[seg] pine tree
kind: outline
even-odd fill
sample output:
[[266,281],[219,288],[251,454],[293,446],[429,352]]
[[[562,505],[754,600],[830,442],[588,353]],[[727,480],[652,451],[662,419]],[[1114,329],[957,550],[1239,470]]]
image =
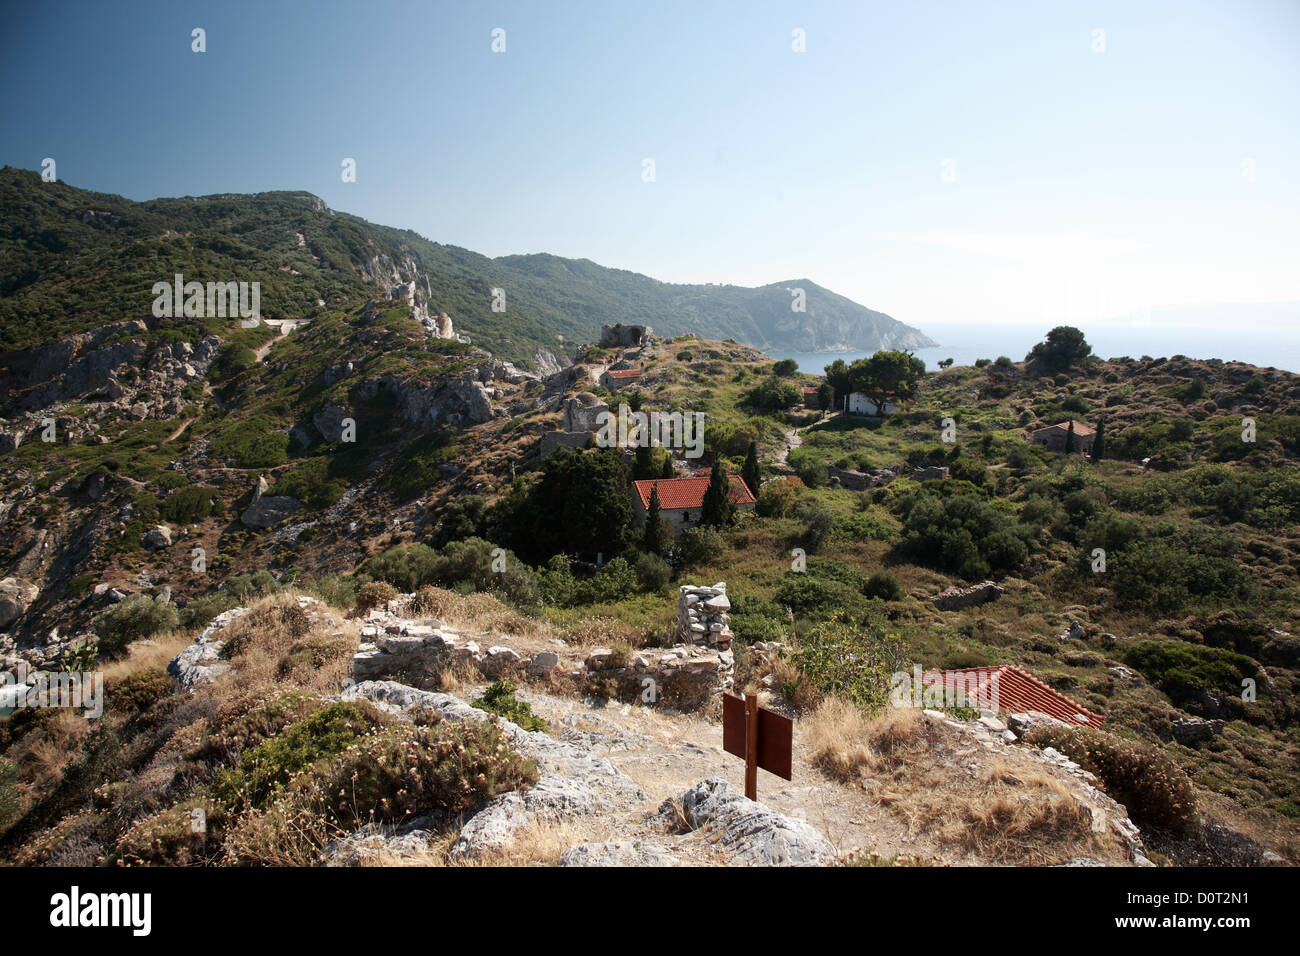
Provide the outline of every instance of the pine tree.
[[757,496],[761,483],[761,472],[758,460],[756,442],[750,441],[741,474],[742,478],[752,494]]
[[734,506],[731,500],[730,481],[724,466],[720,460],[715,462],[711,472],[709,484],[703,499],[700,524],[723,527],[730,524],[734,513]]
[[1073,423],[1073,419],[1069,422],[1064,451],[1068,454],[1073,453],[1076,449],[1076,441]]
[[1105,455],[1106,448],[1105,443],[1104,421],[1099,421],[1097,427],[1092,449],[1092,461],[1100,461]]
[[661,517],[661,503],[656,484],[652,489],[643,538],[642,547],[645,552],[654,554],[661,555],[669,543],[671,531],[667,521]]

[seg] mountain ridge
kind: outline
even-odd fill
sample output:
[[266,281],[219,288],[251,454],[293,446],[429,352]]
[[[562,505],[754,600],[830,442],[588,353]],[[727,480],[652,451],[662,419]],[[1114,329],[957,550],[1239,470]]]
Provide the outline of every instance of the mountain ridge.
[[[538,350],[566,350],[575,343],[598,340],[602,324],[648,324],[664,335],[696,334],[765,348],[807,352],[923,347],[934,344],[924,333],[804,279],[752,287],[669,283],[628,270],[542,253],[489,257],[461,247],[439,243],[410,230],[379,224],[334,209],[305,189],[156,199],[140,202],[41,179],[35,172],[6,167],[0,174],[0,350],[12,351],[150,313],[152,284],[182,272],[191,278],[260,281],[265,317],[311,318],[329,308],[352,308],[372,297],[382,282],[413,283],[432,316],[445,311],[475,343],[508,360],[539,365]],[[792,311],[791,287],[805,290],[806,312]],[[494,309],[494,289],[505,290],[504,311]]]

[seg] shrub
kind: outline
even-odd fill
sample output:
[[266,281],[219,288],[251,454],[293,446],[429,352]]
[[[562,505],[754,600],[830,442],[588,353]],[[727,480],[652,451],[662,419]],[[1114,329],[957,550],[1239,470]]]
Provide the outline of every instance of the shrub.
[[396,546],[367,559],[358,570],[359,577],[385,582],[408,593],[416,591],[421,585],[435,583],[437,574],[438,558],[437,552],[425,544],[415,543]]
[[798,648],[791,657],[794,665],[822,694],[839,696],[861,707],[873,709],[883,706],[889,699],[891,676],[903,668],[903,645],[898,635],[850,621],[839,612],[800,637]]
[[467,814],[495,795],[529,786],[539,778],[535,764],[520,757],[503,734],[489,722],[467,721],[423,726],[400,725],[366,736],[330,761],[318,764],[295,780],[265,808],[243,815],[225,836],[225,862],[249,864],[317,864],[322,849],[338,836],[370,823],[395,823],[436,812],[449,819]]
[[162,501],[159,510],[160,515],[168,521],[179,524],[193,523],[214,513],[218,495],[217,489],[204,486],[186,486],[175,490]]
[[785,611],[775,602],[753,597],[732,598],[732,607],[730,611],[730,621],[732,629],[737,638],[746,643],[783,640],[789,632],[789,625]]
[[377,607],[382,607],[390,601],[396,599],[399,593],[395,587],[385,581],[370,581],[359,586],[357,590],[356,603],[358,610],[365,612]]
[[800,479],[792,477],[786,477],[771,482],[763,486],[757,495],[756,512],[763,517],[784,517],[790,513],[800,494],[806,487]]
[[903,590],[896,578],[889,572],[882,570],[873,573],[862,590],[867,597],[881,599],[887,601],[897,601],[903,597]]
[[314,594],[331,606],[345,611],[356,606],[358,583],[354,577],[332,574],[329,574],[302,582],[302,589]]
[[529,703],[517,699],[515,693],[517,688],[514,682],[508,678],[501,678],[485,689],[483,696],[472,702],[473,706],[481,710],[498,715],[512,722],[527,731],[549,732],[549,726],[545,721],[533,714]]
[[0,756],[0,834],[4,833],[21,815],[25,803],[19,785],[19,769],[17,764],[5,757]]
[[675,565],[680,568],[687,568],[704,564],[717,558],[722,553],[723,543],[721,536],[715,531],[709,528],[696,527],[685,530],[672,548],[672,552],[676,559]]
[[638,584],[643,591],[656,593],[664,589],[672,579],[672,570],[670,566],[664,559],[657,555],[648,553],[643,553],[637,557],[635,568]]
[[1027,540],[1031,532],[1027,526],[1019,526],[1005,513],[975,494],[959,494],[946,498],[925,492],[900,499],[897,507],[904,517],[902,550],[918,561],[928,563],[970,579],[985,577],[992,571],[1009,571],[1019,566],[1028,556]]
[[224,581],[221,588],[233,597],[237,603],[247,604],[258,598],[278,592],[280,588],[279,584],[269,571],[260,570],[251,575],[234,575]]
[[98,648],[100,654],[110,657],[120,657],[131,642],[145,639],[178,626],[179,616],[174,606],[169,603],[161,603],[146,595],[133,595],[105,613],[95,624],[95,631],[99,639]]
[[1101,789],[1126,807],[1135,821],[1160,827],[1179,833],[1186,833],[1199,822],[1194,788],[1187,775],[1167,756],[1152,746],[1127,740],[1105,732],[1088,728],[1039,727],[1029,733],[1028,741],[1038,747],[1053,747],[1099,778]]
[[230,659],[240,656],[253,647],[281,647],[285,642],[285,638],[292,640],[305,636],[311,629],[311,619],[295,600],[280,598],[260,604],[230,624],[224,631],[223,654]]
[[214,456],[232,459],[238,468],[271,468],[284,463],[287,459],[290,438],[287,433],[274,418],[264,414],[256,414],[245,420],[224,426],[212,440],[211,451]]
[[1258,678],[1258,669],[1251,658],[1236,652],[1167,640],[1137,642],[1128,648],[1124,655],[1125,663],[1137,670],[1179,706],[1196,709],[1204,691],[1216,691],[1223,696],[1230,697],[1240,694],[1243,678]]
[[339,703],[330,705],[287,727],[281,733],[243,751],[235,768],[222,772],[213,788],[213,795],[228,807],[262,806],[297,773],[304,771],[321,761],[341,753],[382,723],[379,713],[368,704]]

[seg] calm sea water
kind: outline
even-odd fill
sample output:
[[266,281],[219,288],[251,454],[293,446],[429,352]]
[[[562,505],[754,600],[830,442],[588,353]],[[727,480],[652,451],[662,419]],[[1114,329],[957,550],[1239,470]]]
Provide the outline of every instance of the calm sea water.
[[[1081,325],[1094,354],[1104,358],[1131,356],[1168,357],[1179,354],[1198,359],[1215,358],[1300,373],[1300,325],[1269,327],[1242,331],[1240,327],[1224,326],[1144,327],[1099,326],[1091,329]],[[925,361],[929,369],[938,369],[938,362],[951,357],[956,365],[972,365],[980,357],[994,360],[1003,355],[1020,362],[1034,345],[1041,341],[1046,331],[1025,326],[985,327],[927,325],[921,330],[942,345],[935,348],[916,349],[914,354]],[[774,359],[795,358],[801,372],[819,374],[838,357],[850,362],[871,353],[801,353],[771,352]]]

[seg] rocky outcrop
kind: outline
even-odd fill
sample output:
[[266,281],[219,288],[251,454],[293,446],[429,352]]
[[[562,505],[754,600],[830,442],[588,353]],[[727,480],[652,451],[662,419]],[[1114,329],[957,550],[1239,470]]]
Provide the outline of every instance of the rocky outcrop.
[[1001,597],[1005,590],[992,581],[985,581],[967,588],[951,587],[940,594],[929,598],[930,603],[940,611],[953,611],[981,605]]
[[666,801],[660,808],[661,817],[673,821],[679,816],[693,830],[707,828],[716,834],[716,845],[729,852],[736,864],[760,866],[814,866],[829,863],[835,855],[835,849],[817,830],[805,821],[783,815],[758,802],[750,800],[731,784],[718,778],[710,778],[687,790],[675,800]]
[[1225,721],[1220,719],[1207,720],[1193,717],[1175,718],[1170,725],[1175,739],[1178,743],[1189,747],[1212,739],[1221,733],[1225,725]]
[[337,441],[343,434],[344,428],[344,420],[349,417],[348,409],[331,402],[326,402],[312,417],[312,424],[323,439],[327,442]]
[[600,342],[600,347],[614,348],[638,347],[649,344],[653,341],[653,329],[648,326],[638,325],[624,325],[620,323],[612,326],[607,325],[602,327]]
[[172,532],[168,526],[159,524],[151,528],[142,536],[141,541],[142,546],[151,551],[156,551],[172,546]]
[[249,506],[241,515],[241,522],[248,527],[263,529],[272,527],[293,516],[303,509],[304,504],[291,496],[268,496],[264,494],[268,487],[266,480],[260,475],[253,491],[253,497]]
[[677,861],[670,850],[664,846],[639,840],[624,840],[598,843],[585,843],[576,845],[565,852],[557,863],[562,867],[611,867],[668,866],[676,865]]
[[7,628],[22,616],[39,594],[39,588],[33,583],[22,578],[6,577],[0,581],[0,629]]
[[365,699],[394,715],[408,719],[412,712],[436,712],[446,720],[494,721],[518,752],[536,763],[543,775],[531,789],[500,794],[488,801],[464,823],[450,853],[453,859],[470,860],[510,846],[518,832],[539,823],[630,808],[649,799],[643,790],[605,758],[593,756],[588,750],[540,732],[526,731],[514,723],[470,706],[453,695],[421,690],[389,681],[365,681],[346,689],[342,700]]
[[220,636],[227,626],[246,612],[245,608],[237,607],[218,614],[189,646],[169,662],[167,672],[174,679],[177,690],[190,691],[200,685],[210,683],[222,674],[231,670],[231,665],[220,657],[224,642]]
[[480,424],[489,421],[493,416],[492,400],[496,391],[486,386],[480,379],[478,369],[465,370],[458,378],[442,378],[429,385],[399,379],[391,374],[361,383],[356,390],[361,401],[369,401],[382,391],[390,392],[395,398],[399,414],[407,421],[419,425],[459,424],[464,425]]

